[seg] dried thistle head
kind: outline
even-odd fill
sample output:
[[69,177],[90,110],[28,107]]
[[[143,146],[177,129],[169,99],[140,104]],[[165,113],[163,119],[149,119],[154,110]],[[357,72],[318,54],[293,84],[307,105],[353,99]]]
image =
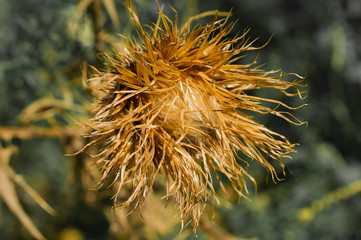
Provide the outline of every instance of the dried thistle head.
[[[282,79],[284,75],[274,77],[275,71],[265,72],[254,66],[255,62],[244,64],[235,63],[248,51],[258,49],[246,39],[246,34],[232,38],[226,38],[235,24],[227,24],[228,17],[218,19],[216,11],[213,20],[207,26],[198,26],[190,31],[190,24],[196,17],[191,18],[181,29],[177,25],[177,12],[174,22],[165,16],[159,7],[159,20],[148,32],[143,29],[135,12],[129,8],[133,20],[137,27],[140,39],[138,43],[129,39],[125,53],[115,52],[111,55],[103,54],[107,62],[105,70],[96,70],[96,75],[89,81],[95,81],[99,94],[94,115],[89,124],[90,134],[95,139],[89,144],[102,144],[102,150],[98,161],[103,171],[101,184],[110,179],[118,182],[120,190],[125,184],[130,184],[132,188],[129,198],[120,204],[126,207],[133,204],[140,207],[151,189],[157,174],[161,175],[166,181],[166,197],[175,196],[180,209],[182,219],[191,214],[196,226],[206,202],[218,200],[213,184],[212,174],[220,181],[218,174],[222,173],[241,197],[247,191],[245,177],[254,180],[240,163],[255,160],[264,166],[271,174],[273,178],[278,178],[274,168],[267,159],[276,160],[283,168],[282,159],[289,157],[288,153],[293,152],[295,146],[283,136],[258,123],[244,112],[252,112],[258,114],[273,114],[297,125],[301,122],[294,121],[290,113],[278,111],[264,105],[268,103],[290,107],[279,101],[246,94],[249,90],[265,88],[276,89],[289,96],[300,95],[298,81],[289,82]],[[240,159],[237,152],[242,152],[245,157]],[[294,87],[294,94],[286,91]],[[197,17],[211,14],[206,13]]]

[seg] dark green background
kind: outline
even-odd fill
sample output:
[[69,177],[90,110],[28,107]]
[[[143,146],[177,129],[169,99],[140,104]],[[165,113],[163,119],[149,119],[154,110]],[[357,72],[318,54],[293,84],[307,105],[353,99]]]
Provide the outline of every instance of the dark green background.
[[[250,27],[250,38],[259,38],[255,45],[261,46],[273,35],[269,44],[259,52],[258,64],[267,63],[262,69],[297,73],[306,77],[307,98],[303,101],[310,105],[294,112],[297,117],[308,122],[308,126],[295,127],[280,119],[268,118],[262,119],[268,127],[284,134],[294,142],[300,143],[292,160],[286,160],[286,180],[276,184],[267,180],[267,173],[260,167],[251,167],[259,183],[258,194],[249,196],[252,201],[243,200],[216,208],[220,227],[237,237],[269,240],[318,239],[361,239],[361,197],[359,193],[332,204],[316,214],[308,223],[298,220],[299,211],[339,188],[361,179],[361,44],[361,1],[357,0],[229,0],[167,1],[158,1],[164,7],[164,11],[172,16],[168,4],[177,9],[181,19],[208,10],[232,11],[231,21],[238,19],[234,33]],[[59,86],[70,88],[90,100],[89,96],[82,89],[79,78],[81,73],[80,68],[83,60],[96,65],[96,48],[91,27],[79,30],[77,37],[71,36],[66,23],[71,19],[76,19],[74,8],[79,1],[65,0],[0,0],[0,126],[20,126],[17,116],[27,106],[34,101],[49,95],[61,98]],[[11,142],[19,147],[20,153],[12,165],[15,171],[23,176],[61,215],[56,217],[47,216],[26,194],[19,191],[25,209],[42,232],[52,240],[65,228],[71,226],[81,231],[85,239],[117,239],[107,232],[109,225],[100,208],[90,208],[77,199],[82,187],[67,182],[67,176],[73,167],[72,158],[64,156],[61,141],[52,139],[23,140],[15,139]],[[18,231],[20,224],[2,202],[1,206],[2,222],[0,226],[0,239],[32,239],[25,230]],[[134,0],[134,4],[143,24],[156,20],[156,9],[154,1]],[[120,22],[120,33],[127,35],[134,31],[122,1],[115,1]],[[116,31],[105,8],[101,6],[103,16],[100,27],[116,37]],[[206,235],[199,230],[196,235],[191,235],[188,239],[207,239]],[[172,239],[180,230],[176,228],[172,236],[161,236],[160,239]],[[302,103],[293,99],[288,102],[295,107]],[[90,20],[84,17],[80,20],[86,25]],[[88,9],[84,16],[91,17],[92,12]],[[198,21],[204,23],[209,18]],[[37,125],[47,126],[41,122]]]

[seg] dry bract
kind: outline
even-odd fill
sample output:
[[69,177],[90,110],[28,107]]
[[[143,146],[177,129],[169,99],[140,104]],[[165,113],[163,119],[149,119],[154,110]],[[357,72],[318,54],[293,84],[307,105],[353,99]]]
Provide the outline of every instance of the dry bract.
[[[119,190],[128,183],[132,188],[129,198],[120,204],[126,208],[133,203],[137,206],[141,206],[152,187],[156,176],[161,175],[166,181],[166,198],[175,196],[179,206],[182,220],[191,214],[193,218],[193,223],[197,225],[206,202],[218,200],[213,184],[212,174],[220,181],[218,174],[222,173],[227,178],[239,195],[243,196],[247,178],[254,180],[239,163],[255,160],[264,166],[277,179],[276,171],[267,159],[275,160],[283,167],[282,160],[293,150],[295,145],[291,143],[283,136],[254,121],[245,111],[260,114],[273,114],[296,124],[302,124],[287,112],[281,112],[265,106],[266,102],[291,108],[279,101],[248,95],[249,90],[267,88],[279,90],[289,96],[300,95],[298,81],[289,82],[282,79],[283,75],[274,77],[275,71],[265,72],[254,66],[255,62],[243,65],[236,62],[248,51],[258,49],[246,39],[246,34],[232,38],[226,38],[235,24],[227,24],[228,17],[217,19],[217,12],[212,22],[205,26],[198,26],[190,30],[191,19],[181,28],[177,28],[177,14],[173,22],[159,10],[159,21],[148,32],[143,29],[135,12],[129,7],[130,12],[139,32],[140,42],[129,40],[125,53],[116,52],[111,55],[103,54],[106,64],[106,70],[95,70],[95,75],[88,81],[94,85],[98,98],[93,118],[89,121],[90,136],[95,138],[90,144],[99,144],[102,148],[98,162],[103,171],[101,185],[108,180],[119,182]],[[237,152],[242,152],[245,158],[239,158]],[[294,94],[285,91],[294,87]]]

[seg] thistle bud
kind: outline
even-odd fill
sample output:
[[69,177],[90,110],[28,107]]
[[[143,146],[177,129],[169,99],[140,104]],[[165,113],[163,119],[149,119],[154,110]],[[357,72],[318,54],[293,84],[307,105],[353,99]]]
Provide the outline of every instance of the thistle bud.
[[[250,95],[250,90],[267,88],[281,91],[288,96],[299,95],[299,81],[290,82],[283,80],[284,75],[276,76],[274,71],[266,72],[255,66],[255,62],[242,64],[237,61],[249,51],[259,49],[247,40],[247,32],[239,36],[228,37],[235,23],[228,23],[228,16],[219,18],[216,11],[212,21],[204,26],[197,26],[190,31],[190,25],[195,16],[178,29],[177,14],[173,22],[159,8],[159,22],[145,32],[133,8],[128,8],[138,31],[140,39],[138,43],[129,38],[126,51],[103,55],[106,62],[106,70],[97,70],[91,81],[96,81],[97,100],[93,118],[89,121],[90,136],[95,139],[90,144],[102,145],[98,162],[102,169],[101,184],[111,179],[117,182],[120,190],[126,183],[131,186],[131,193],[126,201],[120,204],[125,207],[132,205],[141,206],[152,187],[155,179],[159,175],[165,180],[166,198],[174,196],[179,206],[182,220],[190,214],[196,226],[207,201],[218,201],[213,181],[221,181],[219,174],[224,175],[222,179],[227,179],[239,196],[246,194],[246,178],[254,180],[241,163],[254,160],[263,165],[276,180],[278,175],[268,160],[275,160],[283,167],[282,159],[289,157],[289,153],[294,151],[295,145],[282,136],[254,120],[249,114],[273,114],[293,123],[299,124],[290,113],[268,107],[269,103],[291,108],[277,100]],[[287,92],[292,87],[294,94]]]

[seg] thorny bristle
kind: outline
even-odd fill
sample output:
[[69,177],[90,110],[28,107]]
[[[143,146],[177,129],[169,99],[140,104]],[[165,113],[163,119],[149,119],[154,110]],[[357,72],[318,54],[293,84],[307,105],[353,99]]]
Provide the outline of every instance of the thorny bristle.
[[[218,12],[210,12],[215,15],[212,22],[205,26],[198,26],[190,31],[190,25],[195,16],[179,29],[177,25],[177,17],[173,23],[159,8],[159,20],[147,33],[143,28],[135,12],[129,7],[132,18],[139,30],[140,44],[129,39],[125,53],[116,52],[112,55],[102,54],[108,63],[106,70],[98,71],[90,81],[98,93],[98,100],[94,115],[89,124],[90,134],[95,139],[89,144],[101,144],[102,148],[97,162],[102,168],[103,173],[100,185],[111,179],[117,182],[119,191],[126,183],[132,187],[130,197],[120,205],[126,207],[134,204],[140,207],[151,189],[156,176],[160,173],[166,182],[166,194],[164,198],[175,196],[179,206],[182,220],[191,214],[194,225],[198,225],[199,219],[206,203],[210,201],[219,202],[213,184],[213,173],[220,182],[218,174],[222,173],[229,181],[237,193],[242,197],[247,191],[245,178],[255,181],[239,163],[255,160],[261,164],[270,172],[273,179],[278,179],[275,169],[267,159],[275,160],[283,167],[282,158],[289,158],[288,153],[293,152],[295,145],[291,143],[283,136],[254,121],[245,111],[263,114],[273,114],[296,124],[302,124],[288,112],[283,112],[264,106],[267,102],[293,109],[280,101],[248,95],[247,91],[254,89],[269,88],[278,90],[289,96],[300,95],[300,83],[281,80],[285,75],[274,77],[275,71],[265,72],[254,66],[255,62],[246,65],[236,64],[236,60],[242,57],[246,51],[259,49],[246,39],[246,34],[233,38],[226,38],[235,24],[227,24],[228,17],[218,19]],[[236,152],[242,152],[245,158],[241,159]],[[286,92],[291,88],[295,88],[295,93]],[[295,74],[296,79],[302,78]]]

